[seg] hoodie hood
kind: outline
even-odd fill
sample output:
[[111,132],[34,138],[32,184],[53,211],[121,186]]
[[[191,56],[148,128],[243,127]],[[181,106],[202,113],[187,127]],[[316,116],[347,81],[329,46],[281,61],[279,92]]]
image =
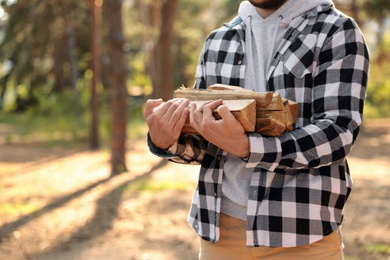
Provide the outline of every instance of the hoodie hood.
[[255,91],[266,91],[267,73],[271,60],[289,26],[294,19],[315,8],[321,5],[333,5],[332,0],[312,0],[308,1],[296,0],[287,0],[284,4],[268,17],[264,18],[258,13],[256,7],[247,1],[243,1],[240,5],[238,12],[246,27],[245,40],[245,48],[247,60],[246,64],[245,87]]
[[289,25],[293,19],[321,5],[333,5],[333,0],[312,0],[308,1],[296,0],[287,0],[284,4],[273,13],[269,16],[265,18],[261,17],[259,13],[257,12],[256,7],[249,3],[249,1],[243,1],[240,5],[238,13],[241,18],[245,23],[248,21],[247,17],[257,17],[264,21],[269,22],[276,21],[280,15],[283,17],[281,24]]

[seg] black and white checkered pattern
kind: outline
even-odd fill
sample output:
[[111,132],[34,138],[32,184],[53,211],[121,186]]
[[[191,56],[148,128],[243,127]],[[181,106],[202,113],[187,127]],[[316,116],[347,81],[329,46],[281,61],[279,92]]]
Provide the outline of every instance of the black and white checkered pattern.
[[[285,133],[278,137],[265,137],[255,133],[250,133],[250,154],[246,167],[253,169],[247,213],[247,246],[289,247],[305,245],[320,240],[341,225],[344,206],[352,187],[352,180],[350,176],[346,159],[357,136],[361,122],[366,89],[369,65],[368,52],[362,34],[353,21],[330,6],[321,6],[293,21],[273,59],[268,74],[268,90],[278,92],[284,97],[299,102],[299,119],[293,131]],[[177,162],[201,162],[201,168],[198,187],[194,195],[192,206],[188,221],[202,238],[215,242],[219,239],[219,221],[223,167],[226,153],[201,138],[192,136],[181,136],[178,146],[178,156],[170,159]],[[244,48],[245,28],[240,18],[236,18],[229,24],[211,33],[205,44],[197,70],[196,88],[204,88],[215,83],[244,86],[244,74],[246,64]]]

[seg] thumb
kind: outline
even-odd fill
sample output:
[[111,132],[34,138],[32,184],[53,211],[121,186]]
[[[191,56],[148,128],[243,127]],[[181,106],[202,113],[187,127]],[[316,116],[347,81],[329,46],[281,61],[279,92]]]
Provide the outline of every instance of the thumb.
[[159,106],[163,103],[163,100],[161,99],[151,99],[147,100],[145,105],[144,112],[144,118],[146,118],[153,113],[155,108]]

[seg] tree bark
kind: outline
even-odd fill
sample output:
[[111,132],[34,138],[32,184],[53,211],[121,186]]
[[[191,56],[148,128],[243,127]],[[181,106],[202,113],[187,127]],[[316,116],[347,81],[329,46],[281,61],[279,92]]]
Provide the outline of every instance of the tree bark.
[[167,100],[171,98],[174,90],[173,81],[173,61],[174,59],[172,50],[172,46],[174,34],[174,23],[178,0],[167,0],[162,2],[161,11],[161,19],[158,38],[149,56],[149,72],[151,76],[153,87],[153,97],[158,98],[162,98],[163,100]]
[[62,1],[63,5],[62,11],[62,15],[64,19],[64,31],[66,42],[66,50],[68,57],[70,68],[70,87],[74,90],[76,90],[76,86],[78,79],[77,55],[76,50],[76,37],[75,33],[74,24],[70,2],[65,0],[66,1]]
[[65,89],[66,81],[63,69],[64,65],[66,62],[66,58],[63,52],[64,46],[65,48],[64,44],[63,37],[57,38],[54,46],[53,57],[54,64],[53,65],[53,71],[55,80],[54,89],[56,91],[61,92]]
[[361,26],[362,26],[362,22],[360,18],[360,8],[358,3],[357,0],[352,0],[351,3],[351,10],[352,16],[355,20],[358,25]]
[[126,146],[127,112],[127,101],[126,78],[126,68],[125,55],[123,51],[124,40],[122,24],[122,0],[111,0],[109,1],[105,1],[105,6],[107,9],[108,18],[106,23],[108,28],[108,51],[110,74],[109,85],[111,116],[111,138],[110,142],[111,156],[111,174],[114,175],[127,171],[125,160]]
[[101,82],[101,18],[101,12],[102,4],[101,0],[90,0],[90,4],[92,16],[91,40],[92,64],[92,71],[93,73],[91,85],[91,104],[90,102],[91,110],[91,117],[90,140],[90,148],[94,150],[100,148],[99,122],[99,111],[98,100],[97,87]]

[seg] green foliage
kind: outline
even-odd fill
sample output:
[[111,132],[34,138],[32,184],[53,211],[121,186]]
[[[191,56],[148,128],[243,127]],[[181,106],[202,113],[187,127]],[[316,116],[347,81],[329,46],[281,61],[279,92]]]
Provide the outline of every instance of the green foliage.
[[365,251],[369,252],[370,253],[387,254],[385,255],[390,254],[390,245],[386,244],[369,244],[364,247]]
[[367,92],[366,106],[365,111],[365,116],[371,118],[386,117],[390,117],[390,74],[388,73],[390,70],[390,55],[387,53],[390,53],[390,33],[388,33],[384,39],[384,42],[382,47],[384,51],[379,53],[374,52],[371,61],[369,80]]
[[385,18],[386,16],[390,14],[390,1],[386,0],[364,0],[362,3],[362,7],[369,17],[380,20]]
[[[31,94],[34,90],[48,87],[52,90],[74,87],[72,79],[77,79],[77,73],[83,73],[87,68],[90,59],[89,50],[89,16],[86,1],[67,1],[61,4],[48,1],[31,0],[33,1],[21,0],[17,1],[2,1],[2,7],[7,13],[9,18],[0,27],[0,49],[0,62],[8,65],[8,69],[0,74],[0,110],[4,101],[1,102],[6,91],[14,95],[14,102],[7,107],[19,111],[24,110],[28,106],[34,105]],[[28,95],[21,98],[15,88],[21,85],[27,89]]]
[[204,42],[208,34],[213,30],[219,27],[224,23],[229,21],[234,16],[237,14],[238,6],[240,2],[238,1],[225,0],[221,1],[210,1],[204,0],[200,1],[192,0],[185,0],[179,2],[177,23],[175,25],[176,36],[175,43],[175,68],[174,81],[176,88],[182,85],[188,86],[189,87],[193,85],[195,76],[196,68],[201,50],[202,50]]
[[[371,79],[370,79],[367,91],[367,96],[365,116],[373,118],[384,117],[390,117],[390,75],[384,75],[382,74],[384,70],[377,68],[378,64],[373,64],[373,68],[370,75]],[[390,62],[386,67],[390,70]]]
[[[21,117],[35,117],[35,121],[27,124],[32,127],[38,119],[43,121],[38,124],[47,124],[47,128],[54,127],[49,121],[56,122],[57,128],[72,129],[78,128],[84,130],[67,130],[73,138],[85,140],[88,136],[89,122],[89,92],[83,89],[88,89],[90,82],[90,18],[88,2],[71,0],[66,5],[49,1],[27,0],[12,1],[0,0],[4,9],[8,14],[8,19],[0,22],[0,110],[26,111]],[[178,4],[178,10],[174,28],[175,34],[173,50],[175,58],[174,81],[174,88],[193,85],[197,62],[205,39],[210,32],[236,15],[240,1],[228,0],[209,1],[205,0],[180,0]],[[390,45],[388,23],[381,23],[384,17],[388,19],[390,12],[389,0],[357,0],[357,5],[360,9],[359,17],[365,22],[362,26],[367,32],[367,41],[371,47],[371,66],[365,114],[368,117],[390,117],[390,79],[388,71],[390,71]],[[128,59],[129,76],[127,80],[130,92],[133,86],[142,88],[143,94],[150,94],[151,82],[147,67],[148,51],[152,47],[156,29],[152,27],[153,19],[151,12],[145,12],[138,1],[126,1],[123,12],[124,28],[127,41],[124,47],[124,54]],[[134,123],[142,125],[142,104],[138,101],[130,100],[129,115],[132,121],[129,128],[129,135],[141,135],[135,130]],[[78,80],[75,93],[70,90],[71,67],[70,36],[74,37],[78,76],[82,75]],[[101,106],[103,137],[109,134],[109,117],[106,106],[107,98],[102,98]],[[352,9],[348,1],[336,1],[345,8]],[[108,58],[104,53],[106,43],[103,39],[103,65]],[[103,38],[107,30],[103,21]],[[101,87],[100,95],[106,95]]]
[[9,134],[8,141],[10,142],[18,140],[28,142],[33,141],[50,143],[58,141],[65,142],[83,141],[87,140],[88,132],[88,114],[82,111],[86,111],[85,104],[79,104],[76,95],[73,91],[65,91],[62,93],[57,93],[45,94],[38,90],[33,93],[38,105],[31,107],[23,113],[7,112],[2,112],[1,117],[2,121],[9,125],[13,126],[17,131]]
[[[9,143],[22,142],[36,142],[51,146],[60,144],[71,147],[88,141],[89,136],[90,124],[89,95],[88,88],[78,92],[67,90],[61,93],[54,92],[49,94],[39,91],[33,92],[37,100],[37,105],[31,107],[23,113],[9,112],[0,112],[0,120],[1,124],[7,126],[9,130],[6,135],[5,141]],[[130,106],[129,105],[128,138],[144,138],[146,131],[146,126],[142,114],[143,99],[137,103],[133,100],[129,100]],[[108,106],[106,104],[107,97],[101,96],[99,114],[100,120],[99,131],[101,135],[103,147],[108,146],[110,135],[110,118]]]
[[130,85],[133,86],[139,86],[146,89],[145,91],[149,91],[147,89],[148,86],[151,86],[151,80],[148,74],[147,73],[145,61],[145,53],[141,52],[139,52],[134,54],[133,58],[129,66],[131,67],[133,73],[131,78],[130,81]]
[[122,187],[124,190],[132,192],[154,192],[170,190],[179,191],[185,191],[189,189],[188,184],[188,182],[184,181],[179,181],[157,180],[152,180],[149,178],[142,178],[128,185]]
[[[193,86],[196,67],[205,39],[210,32],[229,20],[237,13],[239,1],[227,0],[210,1],[204,0],[183,0],[178,2],[178,8],[176,20],[174,27],[175,35],[173,50],[175,59],[174,70],[174,89],[182,85],[189,86]],[[130,63],[129,65],[131,73],[131,85],[138,86],[145,88],[150,87],[151,81],[146,66],[147,58],[147,51],[153,46],[153,36],[156,36],[155,28],[143,21],[148,19],[144,17],[140,17],[140,8],[134,1],[132,5],[128,5],[125,13],[131,14],[124,16],[125,24],[130,25],[125,27],[126,34],[128,38]]]
[[0,202],[0,216],[8,216],[17,217],[21,215],[26,215],[31,213],[42,207],[41,203],[34,202],[16,201],[12,201],[12,203],[10,203]]

